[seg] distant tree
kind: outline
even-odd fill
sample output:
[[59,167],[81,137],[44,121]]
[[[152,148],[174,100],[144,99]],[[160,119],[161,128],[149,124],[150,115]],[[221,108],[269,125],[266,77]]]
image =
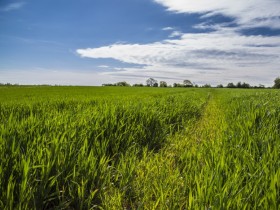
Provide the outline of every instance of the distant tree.
[[258,88],[263,89],[265,88],[265,85],[259,84]]
[[242,86],[241,82],[239,82],[236,84],[236,88],[242,88]]
[[227,88],[235,88],[237,87],[233,84],[235,83],[228,83]]
[[130,86],[130,84],[124,81],[120,82],[119,82],[112,84],[110,83],[106,84],[102,84],[102,86]]
[[221,84],[217,85],[217,88],[223,88],[223,86],[224,85]]
[[150,87],[155,87],[155,85],[156,83],[158,87],[158,85],[157,82],[158,81],[153,78],[149,78],[146,82],[147,86]]
[[108,83],[106,84],[102,84],[102,86],[117,86],[114,84]]
[[193,87],[193,85],[191,81],[189,80],[184,80],[183,83],[184,86],[187,87]]
[[201,87],[205,88],[211,88],[211,85],[210,84],[206,84]]
[[153,87],[158,87],[159,86],[157,82],[153,84]]
[[280,77],[279,77],[275,79],[274,82],[274,86],[272,87],[279,89],[280,89]]
[[243,82],[241,86],[243,88],[250,88],[251,87],[250,84]]
[[130,86],[130,84],[129,84],[125,81],[120,82],[116,83],[116,86]]
[[243,82],[244,83],[238,82],[236,85],[237,88],[250,88],[250,84]]
[[160,87],[167,87],[167,83],[164,81],[160,81]]
[[179,83],[175,83],[174,82],[173,87],[184,87],[184,85]]
[[145,86],[141,83],[139,84],[133,84],[134,87],[141,87]]

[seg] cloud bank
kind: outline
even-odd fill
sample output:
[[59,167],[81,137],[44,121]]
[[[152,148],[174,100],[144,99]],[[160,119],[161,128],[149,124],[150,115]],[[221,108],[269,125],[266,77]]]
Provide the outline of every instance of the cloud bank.
[[155,2],[160,4],[167,8],[170,11],[180,13],[198,13],[202,14],[204,18],[219,14],[226,16],[231,17],[235,19],[236,23],[244,27],[260,27],[262,26],[274,28],[280,28],[280,0],[233,0],[198,0],[194,1],[190,0],[154,0]]
[[81,57],[85,57],[98,59],[103,58],[111,58],[125,63],[141,65],[143,67],[136,68],[131,67],[114,69],[102,73],[117,77],[130,79],[151,77],[160,78],[170,81],[179,81],[185,79],[190,79],[200,84],[211,83],[213,84],[243,81],[249,82],[256,85],[260,83],[267,85],[271,85],[275,77],[279,76],[280,56],[280,36],[247,36],[239,32],[241,29],[246,28],[265,26],[269,28],[280,28],[280,19],[279,15],[280,7],[280,0],[238,0],[234,1],[224,0],[199,0],[195,1],[185,0],[153,0],[156,2],[163,5],[170,11],[178,13],[200,13],[203,21],[206,18],[217,14],[232,17],[236,26],[230,28],[228,23],[222,23],[210,25],[206,22],[192,27],[200,29],[211,29],[211,32],[195,33],[183,33],[174,29],[170,26],[162,29],[170,32],[169,39],[146,44],[124,44],[118,43],[97,48],[78,49],[77,52]]

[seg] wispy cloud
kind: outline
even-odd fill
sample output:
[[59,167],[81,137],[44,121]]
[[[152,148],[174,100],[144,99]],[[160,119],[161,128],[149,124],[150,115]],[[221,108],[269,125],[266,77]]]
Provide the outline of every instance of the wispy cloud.
[[109,66],[105,65],[100,65],[96,67],[103,68],[109,68]]
[[0,7],[0,11],[8,12],[10,11],[17,10],[21,8],[25,5],[25,2],[14,2],[16,3],[11,3],[1,8]]
[[115,71],[105,73],[122,76],[127,75],[138,75],[159,77],[182,78],[192,78],[198,81],[203,77],[204,81],[218,83],[222,81],[229,81],[237,77],[241,78],[247,75],[253,78],[257,78],[261,81],[269,76],[271,80],[279,74],[280,58],[280,37],[248,36],[242,35],[229,28],[209,33],[198,33],[182,34],[180,38],[147,44],[142,45],[138,44],[115,44],[98,48],[78,49],[77,52],[81,57],[98,58],[111,58],[126,63],[145,65],[141,68],[123,68],[122,71],[114,72]]
[[161,29],[165,31],[174,30],[174,28],[172,27],[165,27]]
[[181,13],[196,13],[200,14],[204,18],[219,14],[234,18],[237,24],[241,25],[244,27],[258,27],[263,26],[273,28],[280,28],[280,23],[279,19],[280,17],[279,13],[280,9],[280,0],[246,0],[248,1],[240,0],[234,0],[236,1],[228,0],[201,0],[197,1],[187,0],[153,0],[156,2],[166,7],[170,11]]
[[179,37],[183,35],[183,33],[179,31],[173,31],[169,36],[170,38]]
[[[185,0],[153,0],[156,2],[163,5],[170,11],[178,13],[196,13],[201,15],[201,20],[206,22],[192,26],[192,28],[206,30],[202,33],[184,33],[176,30],[172,27],[166,27],[161,30],[170,31],[169,39],[146,44],[138,44],[118,43],[97,48],[78,49],[77,52],[81,57],[98,58],[111,58],[125,63],[143,65],[141,68],[130,67],[104,72],[104,74],[122,78],[133,78],[133,74],[136,78],[147,77],[166,78],[172,81],[187,78],[200,83],[210,83],[214,84],[231,82],[235,82],[243,79],[254,84],[262,83],[266,85],[271,85],[275,77],[279,76],[280,56],[280,41],[279,36],[247,36],[239,32],[245,28],[266,27],[274,29],[280,29],[280,0],[250,0],[246,1],[242,0],[201,0],[197,1]],[[233,21],[224,23],[207,22],[206,18],[210,17],[217,14],[230,17]]]

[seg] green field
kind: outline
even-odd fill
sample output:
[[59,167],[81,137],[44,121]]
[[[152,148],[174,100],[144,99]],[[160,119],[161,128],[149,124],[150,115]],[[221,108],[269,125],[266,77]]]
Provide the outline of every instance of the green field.
[[259,90],[188,88],[90,87],[66,87],[22,86],[7,87],[3,86],[0,90],[0,209],[156,209],[280,209],[280,92],[276,90]]

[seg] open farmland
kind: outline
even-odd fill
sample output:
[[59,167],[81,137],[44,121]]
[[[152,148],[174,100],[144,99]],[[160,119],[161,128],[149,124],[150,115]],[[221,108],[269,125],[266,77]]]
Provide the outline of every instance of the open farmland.
[[95,87],[43,87],[28,86],[24,87],[0,87],[0,209],[280,209],[280,92],[275,90],[261,90],[169,88]]

